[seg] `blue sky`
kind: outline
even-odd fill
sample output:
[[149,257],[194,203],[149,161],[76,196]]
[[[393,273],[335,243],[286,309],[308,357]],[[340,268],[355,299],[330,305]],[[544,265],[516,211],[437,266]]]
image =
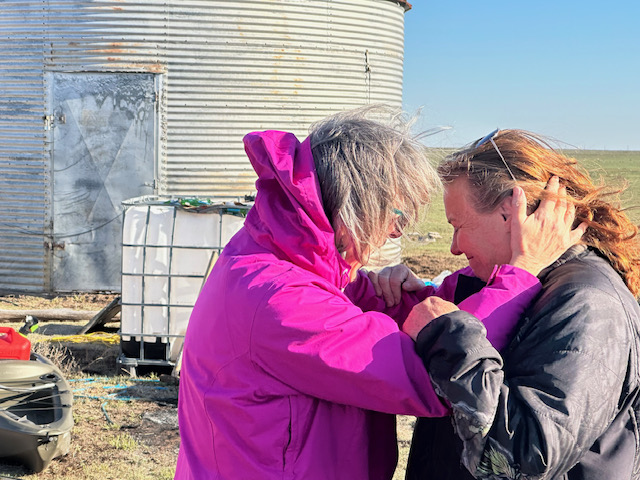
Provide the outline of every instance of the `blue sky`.
[[450,1],[413,0],[413,8],[405,14],[405,48],[403,106],[409,113],[423,107],[418,127],[424,130],[438,126],[453,127],[424,141],[431,146],[460,146],[483,136],[496,128],[521,128],[548,136],[579,149],[640,150],[640,2],[635,0],[587,1],[539,0],[535,2],[478,0]]

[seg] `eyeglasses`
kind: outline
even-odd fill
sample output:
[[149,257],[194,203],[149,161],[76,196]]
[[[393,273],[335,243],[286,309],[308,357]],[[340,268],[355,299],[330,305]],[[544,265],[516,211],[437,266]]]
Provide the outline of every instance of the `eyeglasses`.
[[402,234],[407,225],[408,221],[403,212],[396,208],[392,208],[393,213],[397,215],[394,225],[393,231],[389,235],[390,238],[399,238]]
[[518,182],[515,177],[500,150],[495,142],[494,138],[500,131],[500,129],[496,129],[484,137],[480,139],[473,144],[473,148],[476,148],[489,142],[492,144],[502,161],[509,173],[514,182]]

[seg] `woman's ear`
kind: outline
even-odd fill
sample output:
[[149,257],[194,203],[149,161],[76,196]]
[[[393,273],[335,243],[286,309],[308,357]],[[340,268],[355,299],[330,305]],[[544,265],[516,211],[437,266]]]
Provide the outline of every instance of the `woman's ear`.
[[334,235],[335,243],[336,247],[341,254],[346,249],[347,241],[346,229],[339,218],[335,221],[334,230]]
[[510,232],[510,225],[512,214],[512,198],[513,197],[509,196],[503,199],[498,208],[498,211],[504,221],[508,223],[507,226]]

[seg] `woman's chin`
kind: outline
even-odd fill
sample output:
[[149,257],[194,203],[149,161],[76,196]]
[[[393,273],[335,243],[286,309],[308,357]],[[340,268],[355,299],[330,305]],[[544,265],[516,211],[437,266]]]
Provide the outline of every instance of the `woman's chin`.
[[473,272],[474,276],[475,276],[485,282],[487,282],[490,276],[492,271],[486,273],[486,269],[481,267],[476,266],[475,269],[471,261],[469,265]]

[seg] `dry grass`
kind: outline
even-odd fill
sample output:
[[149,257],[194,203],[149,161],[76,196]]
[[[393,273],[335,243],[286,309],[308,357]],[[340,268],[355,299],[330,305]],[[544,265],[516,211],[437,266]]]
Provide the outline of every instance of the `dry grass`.
[[[133,379],[117,371],[116,360],[120,345],[97,342],[53,341],[49,339],[76,333],[83,325],[76,323],[41,323],[40,328],[28,336],[32,342],[32,350],[48,358],[60,368],[74,392],[73,416],[74,422],[69,455],[53,460],[43,472],[34,474],[17,465],[0,462],[0,478],[16,478],[30,480],[105,480],[173,480],[179,444],[177,421],[177,404],[178,390],[176,385],[163,383],[155,376]],[[46,299],[37,297],[19,296],[0,297],[0,308],[32,309],[71,308],[79,310],[99,310],[114,298],[109,295],[86,295],[82,294]],[[22,324],[4,323],[17,330]]]
[[93,479],[160,480],[173,478],[179,445],[179,437],[177,427],[177,386],[167,385],[155,378],[133,379],[121,376],[105,377],[95,377],[78,374],[68,379],[74,392],[73,414],[75,423],[72,433],[71,450],[65,457],[54,459],[43,472],[36,474],[30,473],[20,466],[0,463],[0,475],[31,480],[50,480],[57,479],[78,480]]
[[6,295],[0,297],[0,309],[6,310],[19,309],[29,310],[43,309],[66,308],[77,310],[94,310],[98,311],[114,299],[116,295],[112,294],[88,293],[76,293],[78,294],[58,295],[51,297],[46,297],[23,295]]
[[414,427],[415,426],[416,418],[412,416],[405,416],[397,415],[397,425],[398,447],[399,452],[398,463],[393,479],[394,480],[404,480],[410,446]]
[[449,255],[445,257],[441,254],[425,251],[422,252],[417,252],[411,256],[403,258],[403,263],[407,265],[415,273],[422,278],[433,278],[445,270],[453,271],[469,266],[465,256],[456,256]]
[[46,341],[41,341],[33,344],[32,345],[31,351],[48,359],[57,366],[66,378],[72,378],[73,376],[77,376],[81,368],[71,352],[66,346]]

